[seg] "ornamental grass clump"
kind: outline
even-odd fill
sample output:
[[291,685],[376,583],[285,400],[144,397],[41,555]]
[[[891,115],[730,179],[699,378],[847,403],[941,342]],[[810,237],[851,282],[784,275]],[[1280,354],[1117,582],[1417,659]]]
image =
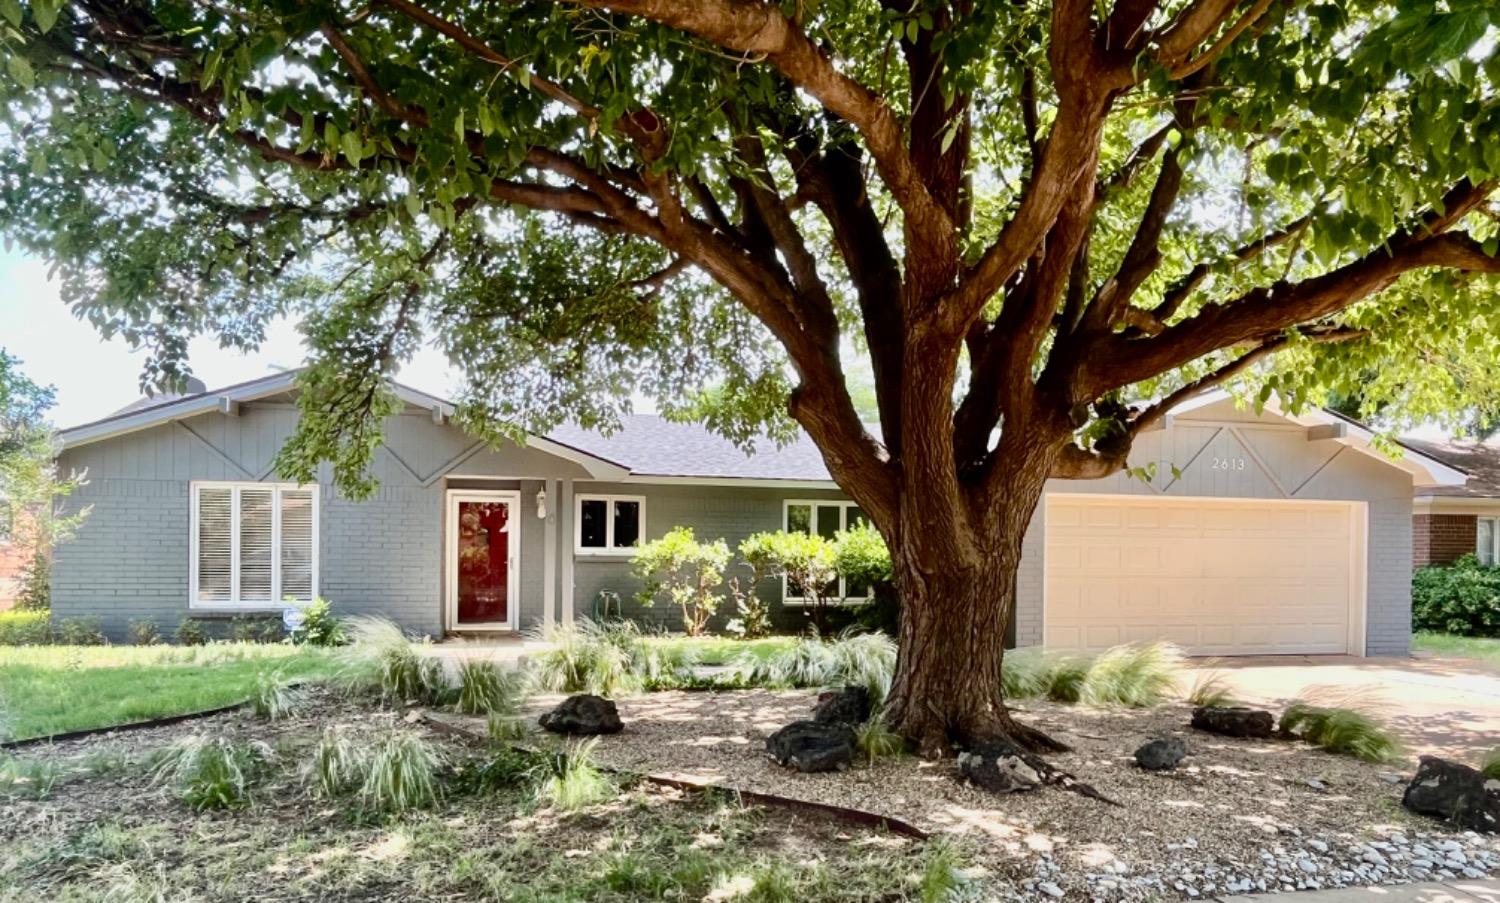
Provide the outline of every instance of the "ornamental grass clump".
[[366,746],[355,741],[341,726],[326,728],[303,769],[303,778],[313,795],[327,799],[339,797],[356,790],[363,781],[368,759]]
[[258,672],[250,701],[252,710],[257,717],[270,721],[277,721],[286,718],[300,708],[305,700],[305,696],[301,691],[287,683],[280,675],[275,673]]
[[762,662],[747,654],[737,666],[751,685],[776,687],[809,687],[860,686],[868,691],[873,705],[879,706],[888,694],[895,667],[896,644],[888,635],[877,633],[845,633],[836,639],[824,640],[812,635],[801,638],[793,645]]
[[0,800],[26,799],[31,800],[43,800],[49,796],[61,773],[60,767],[51,761],[40,759],[24,759],[0,753]]
[[511,715],[518,711],[524,699],[524,676],[517,670],[503,668],[491,661],[469,659],[459,663],[455,707],[461,713],[473,715]]
[[1304,702],[1295,702],[1286,709],[1278,727],[1283,734],[1295,737],[1329,752],[1351,756],[1372,763],[1387,763],[1399,757],[1402,751],[1400,743],[1379,719],[1367,713],[1349,707],[1312,705]]
[[535,686],[544,691],[570,693],[589,693],[606,696],[639,691],[643,683],[637,664],[645,654],[638,630],[632,622],[602,622],[585,619],[572,624],[550,625],[532,634],[535,638],[550,644],[550,648],[535,657],[531,673]]
[[352,617],[344,622],[352,643],[340,654],[347,666],[347,675],[352,687],[373,689],[384,701],[399,703],[414,701],[429,704],[444,704],[451,696],[451,689],[444,674],[441,661],[425,652],[421,645],[409,639],[398,625],[388,619],[371,617]]
[[1133,707],[1148,707],[1161,703],[1176,693],[1176,679],[1184,655],[1176,645],[1158,642],[1146,644],[1128,644],[1107,649],[1090,663],[1081,687],[1080,701],[1095,705],[1119,705]]
[[891,729],[882,714],[876,713],[867,721],[855,727],[856,748],[869,766],[881,760],[900,757],[907,752],[907,741]]
[[1500,747],[1489,749],[1483,756],[1479,770],[1488,778],[1500,780]]
[[1222,707],[1231,706],[1236,703],[1226,678],[1221,673],[1209,672],[1201,675],[1197,678],[1187,697],[1188,704],[1194,707]]
[[394,730],[375,742],[364,765],[364,775],[358,794],[361,807],[372,812],[403,812],[428,807],[437,801],[440,795],[438,772],[444,763],[442,753],[422,735],[409,730]]
[[181,800],[197,810],[240,808],[251,803],[251,786],[261,775],[273,757],[271,747],[260,741],[243,742],[224,737],[194,735],[181,740],[159,753],[153,771],[156,782],[173,786]]
[[599,738],[592,738],[582,742],[570,744],[551,752],[542,754],[541,761],[534,770],[537,786],[537,797],[555,809],[565,812],[571,812],[606,801],[616,795],[617,789],[613,781],[597,767],[592,756]]

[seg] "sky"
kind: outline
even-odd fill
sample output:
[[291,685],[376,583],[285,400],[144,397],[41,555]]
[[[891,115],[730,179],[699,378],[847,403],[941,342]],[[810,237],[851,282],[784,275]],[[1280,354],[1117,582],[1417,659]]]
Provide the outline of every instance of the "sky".
[[[14,252],[0,252],[0,347],[21,359],[21,371],[38,383],[55,386],[57,402],[49,417],[61,429],[103,418],[140,397],[139,379],[146,350],[132,348],[122,337],[107,341],[86,321],[76,317],[60,298],[57,285],[48,279],[45,262]],[[193,371],[210,389],[241,382],[304,363],[305,352],[300,335],[292,322],[280,321],[269,330],[268,339],[257,352],[249,354],[223,349],[210,337],[199,337],[190,346],[189,358]],[[458,374],[435,349],[423,349],[397,377],[408,386],[442,397],[452,397],[459,384]],[[1423,439],[1445,439],[1445,429],[1428,424],[1409,433]],[[637,398],[637,410],[651,410],[650,401]]]
[[[21,371],[38,383],[55,386],[57,404],[48,416],[61,429],[104,417],[140,397],[139,379],[146,350],[133,348],[122,338],[105,341],[90,323],[75,316],[60,298],[57,284],[47,279],[47,264],[16,251],[0,253],[0,347],[21,359]],[[211,388],[249,380],[303,363],[306,353],[294,324],[282,320],[269,331],[268,339],[257,353],[245,354],[220,348],[212,338],[199,338],[190,345],[190,363],[195,374]],[[456,373],[438,352],[425,348],[399,375],[402,382],[432,394],[450,398],[457,386]]]

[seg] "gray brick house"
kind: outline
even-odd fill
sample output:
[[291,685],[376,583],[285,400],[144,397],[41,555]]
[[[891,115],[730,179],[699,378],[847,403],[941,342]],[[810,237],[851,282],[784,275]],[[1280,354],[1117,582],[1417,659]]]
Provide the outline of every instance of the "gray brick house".
[[[613,596],[635,617],[675,627],[670,606],[636,607],[629,560],[631,546],[681,525],[733,545],[752,532],[786,528],[836,532],[863,517],[830,480],[816,449],[805,439],[780,448],[766,444],[750,456],[700,428],[637,415],[612,437],[571,428],[506,447],[490,447],[454,427],[449,402],[399,386],[405,410],[391,417],[375,465],[380,489],[364,502],[341,498],[324,473],[315,485],[279,483],[269,462],[296,425],[294,374],[279,374],[244,384],[160,400],[61,432],[61,467],[88,471],[88,484],[68,501],[94,510],[76,539],[58,550],[52,593],[57,617],[97,616],[116,638],[133,619],[153,619],[168,628],[182,618],[281,611],[284,599],[329,598],[340,612],[382,613],[421,633],[505,632],[588,615]],[[1242,411],[1220,393],[1181,406],[1139,442],[1131,462],[1151,475],[1051,484],[1028,532],[1014,631],[1017,644],[1091,649],[1164,637],[1198,653],[1405,653],[1409,640],[1413,493],[1463,484],[1464,474],[1417,451],[1393,460],[1374,448],[1366,429],[1323,412],[1300,416]],[[790,630],[805,623],[798,601],[777,589],[776,621]]]

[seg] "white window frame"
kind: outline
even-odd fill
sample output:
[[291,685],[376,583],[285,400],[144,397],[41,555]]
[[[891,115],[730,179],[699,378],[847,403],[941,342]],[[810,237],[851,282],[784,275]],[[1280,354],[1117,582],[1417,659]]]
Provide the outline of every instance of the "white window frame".
[[1490,560],[1487,566],[1500,566],[1500,516],[1476,517],[1476,555],[1483,564],[1483,556],[1479,547],[1478,522],[1489,522],[1491,526],[1491,548],[1488,550],[1490,554]]
[[[190,488],[189,608],[203,610],[243,610],[264,611],[285,608],[281,592],[282,570],[281,539],[282,493],[286,491],[311,491],[312,542],[311,569],[311,599],[319,597],[321,545],[320,522],[320,487],[316,484],[272,483],[249,481],[192,481]],[[240,601],[240,499],[242,489],[273,489],[272,520],[272,588],[270,600]],[[200,493],[204,489],[232,489],[230,552],[231,591],[229,600],[204,600],[199,598]]]
[[[612,556],[621,557],[633,555],[647,536],[646,501],[645,496],[620,494],[581,493],[575,495],[574,516],[575,554],[582,556]],[[584,546],[582,542],[582,508],[585,501],[603,501],[606,506],[606,528],[605,547]],[[632,502],[638,505],[638,535],[636,546],[614,547],[615,525],[614,505],[618,502]]]
[[[849,530],[849,510],[861,508],[856,501],[829,499],[786,499],[783,503],[782,530],[790,533],[789,516],[790,508],[794,506],[811,506],[813,509],[809,523],[810,530],[816,535],[817,521],[817,507],[840,507],[839,531]],[[838,597],[825,600],[825,605],[858,604],[868,601],[869,596],[848,596],[845,578],[838,577]],[[781,579],[783,604],[791,606],[805,606],[810,604],[805,597],[790,595],[788,579],[783,575]]]

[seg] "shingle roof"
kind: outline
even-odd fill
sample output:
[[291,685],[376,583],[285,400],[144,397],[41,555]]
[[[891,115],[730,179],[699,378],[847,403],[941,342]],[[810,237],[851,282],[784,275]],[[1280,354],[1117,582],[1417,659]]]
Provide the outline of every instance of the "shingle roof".
[[696,424],[671,422],[657,415],[639,414],[625,417],[621,429],[608,436],[573,425],[563,425],[549,432],[545,438],[626,467],[635,475],[713,478],[771,479],[801,481],[827,481],[831,478],[814,443],[801,431],[791,443],[781,447],[767,437],[754,442],[754,455],[748,455],[730,441]]
[[1461,440],[1444,442],[1404,439],[1404,444],[1468,474],[1468,481],[1463,486],[1438,486],[1423,490],[1420,494],[1426,496],[1480,498],[1500,498],[1500,438],[1493,438],[1485,442]]

